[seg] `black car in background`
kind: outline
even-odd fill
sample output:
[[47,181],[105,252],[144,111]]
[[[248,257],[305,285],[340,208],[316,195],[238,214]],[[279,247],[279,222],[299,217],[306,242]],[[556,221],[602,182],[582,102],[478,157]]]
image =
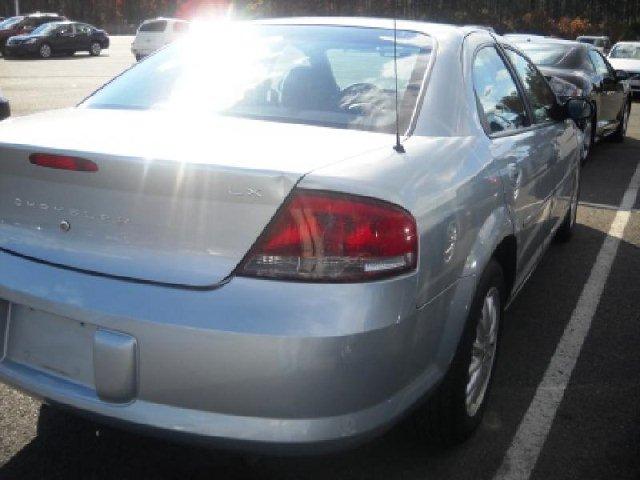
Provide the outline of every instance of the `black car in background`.
[[8,99],[6,99],[3,95],[1,91],[0,92],[0,121],[4,120],[9,117],[10,117],[11,113],[10,105]]
[[[627,80],[629,76],[627,72],[613,68],[602,53],[592,44],[546,38],[541,39],[531,39],[526,42],[515,42],[516,46],[527,54],[545,76],[559,78],[576,86],[567,96],[580,96],[588,98],[592,104],[594,113],[590,121],[584,124],[584,156],[585,160],[591,147],[594,142],[605,137],[610,137],[617,141],[624,141],[632,103],[632,94]],[[561,102],[566,99],[559,95]]]
[[13,36],[27,34],[31,32],[40,26],[46,23],[58,21],[64,21],[68,19],[59,13],[50,13],[38,12],[29,14],[15,16],[4,19],[0,23],[0,51],[4,56],[4,48],[8,39]]
[[85,23],[67,21],[47,23],[41,26],[26,35],[20,35],[9,38],[5,47],[5,57],[24,55],[37,55],[42,58],[48,58],[55,54],[63,54],[72,55],[79,51],[86,51],[95,56],[99,56],[102,50],[108,48],[110,41],[105,31],[96,28]]

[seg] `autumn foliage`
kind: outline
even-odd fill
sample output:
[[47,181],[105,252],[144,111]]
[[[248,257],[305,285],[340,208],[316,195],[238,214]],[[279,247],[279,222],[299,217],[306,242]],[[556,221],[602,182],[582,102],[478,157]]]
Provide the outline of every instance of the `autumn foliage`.
[[[233,3],[235,15],[242,17],[259,17],[305,15],[332,15],[393,16],[396,11],[399,17],[460,24],[475,24],[490,25],[500,32],[509,32],[513,31],[544,34],[570,38],[583,34],[606,34],[615,39],[622,37],[633,38],[640,34],[640,0],[396,0],[316,0],[220,0],[21,0],[22,11],[60,11],[69,17],[105,26],[121,26],[130,28],[146,18],[163,15],[190,18],[196,16],[226,13],[229,5]],[[0,16],[13,15],[13,1],[5,0],[0,3]]]

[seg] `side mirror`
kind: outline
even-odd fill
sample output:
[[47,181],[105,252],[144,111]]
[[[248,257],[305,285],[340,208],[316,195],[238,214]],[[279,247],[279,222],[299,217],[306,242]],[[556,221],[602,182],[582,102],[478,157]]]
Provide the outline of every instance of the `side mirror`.
[[571,98],[566,101],[564,106],[567,117],[575,121],[576,122],[580,122],[588,119],[592,117],[593,112],[593,108],[591,103],[587,100],[583,98]]
[[0,97],[0,121],[1,121],[9,117],[10,117],[11,114],[9,101],[6,99],[2,97]]
[[615,76],[617,81],[621,81],[628,80],[630,76],[629,73],[623,70],[616,70],[615,72]]

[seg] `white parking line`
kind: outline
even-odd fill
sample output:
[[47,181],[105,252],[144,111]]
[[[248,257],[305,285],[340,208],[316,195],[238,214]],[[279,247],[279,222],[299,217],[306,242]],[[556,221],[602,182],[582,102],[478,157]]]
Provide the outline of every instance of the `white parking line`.
[[502,464],[493,480],[520,480],[529,478],[535,466],[545,442],[575,366],[585,339],[588,333],[626,227],[640,187],[640,164],[638,164],[605,240],[598,255],[576,306],[552,357],[543,378],[506,454]]

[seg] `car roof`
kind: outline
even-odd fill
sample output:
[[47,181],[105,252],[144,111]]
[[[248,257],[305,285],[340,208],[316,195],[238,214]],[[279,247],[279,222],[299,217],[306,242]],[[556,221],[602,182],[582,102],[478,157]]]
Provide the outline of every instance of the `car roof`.
[[46,25],[51,24],[59,26],[62,25],[81,24],[82,22],[73,21],[67,20],[62,20],[58,21],[54,21],[50,22],[42,25]]
[[189,22],[183,19],[168,17],[155,17],[157,18],[147,19],[142,22],[143,24],[148,23],[159,21],[163,21],[180,22],[189,23]]
[[534,38],[529,41],[524,42],[520,41],[520,42],[517,41],[513,43],[519,44],[542,45],[560,45],[571,46],[576,48],[585,49],[594,49],[593,45],[582,43],[577,41],[548,37],[543,37],[541,38]]
[[618,41],[620,42],[615,42],[617,43],[613,46],[621,45],[640,46],[640,41]]
[[55,17],[64,18],[64,15],[56,13],[40,12],[34,12],[36,13],[32,13],[23,15],[25,17],[30,17],[28,18],[35,17]]
[[[357,17],[287,17],[253,21],[255,23],[263,24],[286,25],[314,25],[337,26],[347,26],[363,28],[374,28],[389,29],[393,28],[393,18]],[[467,25],[462,26],[449,24],[424,22],[411,20],[397,20],[397,28],[400,30],[408,30],[426,34],[438,39],[453,39],[457,38],[461,40],[470,33],[475,32],[480,32],[489,35],[493,35],[485,29],[478,27]]]

